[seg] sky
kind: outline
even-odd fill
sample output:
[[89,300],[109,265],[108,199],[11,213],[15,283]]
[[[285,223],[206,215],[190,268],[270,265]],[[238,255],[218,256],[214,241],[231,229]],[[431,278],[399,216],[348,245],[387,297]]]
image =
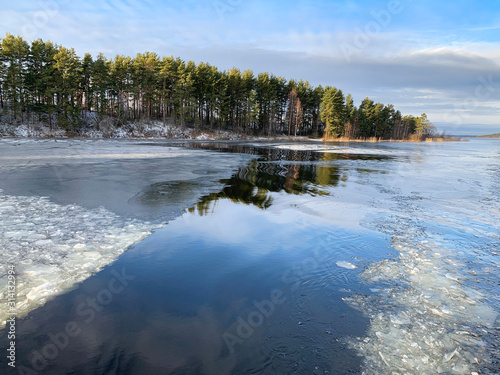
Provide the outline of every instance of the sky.
[[149,50],[161,56],[173,56],[197,62],[207,62],[223,70],[234,67],[253,70],[255,74],[266,71],[288,79],[307,80],[313,85],[330,85],[352,94],[357,106],[366,97],[385,104],[392,104],[404,114],[420,115],[425,112],[438,129],[456,135],[473,135],[500,132],[500,0],[471,1],[463,0],[446,1],[434,0],[349,0],[345,1],[327,0],[292,1],[276,0],[87,0],[83,2],[74,0],[0,0],[0,38],[8,32],[30,41],[41,38],[76,50],[79,55],[89,52],[95,56],[100,52],[111,58],[118,54],[132,56]]

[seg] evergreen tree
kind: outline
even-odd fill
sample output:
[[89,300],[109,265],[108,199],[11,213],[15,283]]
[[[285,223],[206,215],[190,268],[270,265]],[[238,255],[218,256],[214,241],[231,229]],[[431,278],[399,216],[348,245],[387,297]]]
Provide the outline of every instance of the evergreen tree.
[[112,101],[111,109],[112,113],[121,121],[123,121],[129,117],[128,104],[130,97],[128,93],[130,88],[132,61],[130,57],[126,57],[118,54],[112,62],[111,60],[110,77],[109,83],[111,103]]
[[56,82],[56,91],[57,105],[59,113],[58,118],[58,123],[67,130],[76,131],[81,123],[80,110],[76,105],[77,97],[78,83],[79,79],[78,74],[80,67],[80,61],[74,50],[61,47],[54,56],[54,71]]
[[374,123],[375,117],[375,103],[367,97],[362,101],[358,111],[359,125],[360,136],[364,138],[371,137],[373,136]]
[[6,99],[12,103],[11,107],[13,111],[14,119],[18,120],[20,115],[23,121],[22,114],[25,109],[24,106],[26,93],[25,78],[29,53],[29,44],[19,36],[15,37],[11,34],[7,34],[1,43],[1,53],[4,66],[5,75],[2,81],[3,85],[2,91]]
[[103,116],[109,113],[108,102],[108,91],[110,84],[110,80],[111,62],[100,52],[92,65],[92,70],[91,68],[92,76],[91,80],[92,82],[92,92],[94,97],[93,101],[94,105],[94,109],[99,115]]
[[242,115],[242,128],[245,133],[247,133],[254,128],[257,120],[256,101],[256,94],[254,89],[255,83],[255,78],[253,72],[250,70],[245,70],[243,73],[242,80],[243,94],[244,102]]
[[325,124],[326,128],[324,133],[327,138],[333,137],[334,139],[344,133],[345,105],[345,99],[342,91],[335,88],[330,88],[325,91],[321,106],[321,119]]
[[433,124],[428,120],[426,113],[424,113],[420,115],[422,116],[416,118],[415,121],[415,129],[414,131],[416,135],[422,138],[425,138],[429,136],[432,136],[435,130],[435,128]]

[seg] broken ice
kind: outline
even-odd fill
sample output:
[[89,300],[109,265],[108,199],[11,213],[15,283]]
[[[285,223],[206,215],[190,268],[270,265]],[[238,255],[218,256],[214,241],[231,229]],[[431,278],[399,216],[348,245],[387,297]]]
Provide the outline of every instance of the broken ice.
[[[103,208],[88,210],[75,205],[60,205],[50,202],[47,198],[5,195],[0,191],[0,255],[2,261],[0,268],[0,300],[7,301],[7,289],[8,265],[14,266],[16,274],[16,307],[18,316],[22,316],[59,294],[66,292],[113,261],[130,246],[149,235],[154,229],[160,226],[132,219],[124,219]],[[1,303],[0,308],[0,326],[5,327],[6,319],[10,316],[7,303]]]

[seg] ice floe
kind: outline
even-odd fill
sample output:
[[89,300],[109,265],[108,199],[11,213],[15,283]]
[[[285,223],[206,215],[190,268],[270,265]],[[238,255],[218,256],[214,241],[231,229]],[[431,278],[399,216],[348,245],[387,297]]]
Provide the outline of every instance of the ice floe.
[[359,268],[350,262],[346,261],[339,261],[335,264],[339,267],[347,269],[355,269]]
[[103,208],[90,210],[74,205],[58,205],[43,197],[3,195],[0,189],[0,256],[2,260],[0,267],[0,327],[4,327],[6,320],[10,315],[7,302],[9,266],[15,270],[16,278],[16,308],[18,316],[22,316],[56,296],[69,290],[113,261],[130,246],[144,238],[161,225],[130,219],[124,219]]
[[366,337],[351,340],[349,344],[364,356],[364,374],[470,374],[488,362],[487,348],[482,336],[486,334],[494,334],[494,328],[497,312],[485,302],[485,296],[474,288],[462,282],[460,271],[464,266],[453,250],[432,241],[418,241],[422,234],[410,226],[401,231],[395,230],[392,239],[392,247],[399,252],[399,256],[393,259],[386,259],[372,264],[360,273],[361,277],[366,283],[380,285],[375,295],[355,295],[344,298],[345,302],[364,313],[371,321]]

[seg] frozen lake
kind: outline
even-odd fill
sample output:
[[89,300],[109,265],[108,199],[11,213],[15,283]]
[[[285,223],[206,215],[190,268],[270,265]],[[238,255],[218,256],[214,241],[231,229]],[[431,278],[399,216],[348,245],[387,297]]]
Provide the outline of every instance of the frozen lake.
[[[16,309],[21,317],[16,323],[16,369],[9,368],[5,356],[0,359],[0,367],[4,373],[75,374],[416,374],[494,374],[499,372],[500,250],[500,140],[441,143],[324,144],[319,142],[190,142],[115,140],[42,140],[0,139],[1,291],[0,316],[3,328],[9,316],[7,287],[9,266],[16,270]],[[0,332],[2,347],[7,346],[8,326]]]

